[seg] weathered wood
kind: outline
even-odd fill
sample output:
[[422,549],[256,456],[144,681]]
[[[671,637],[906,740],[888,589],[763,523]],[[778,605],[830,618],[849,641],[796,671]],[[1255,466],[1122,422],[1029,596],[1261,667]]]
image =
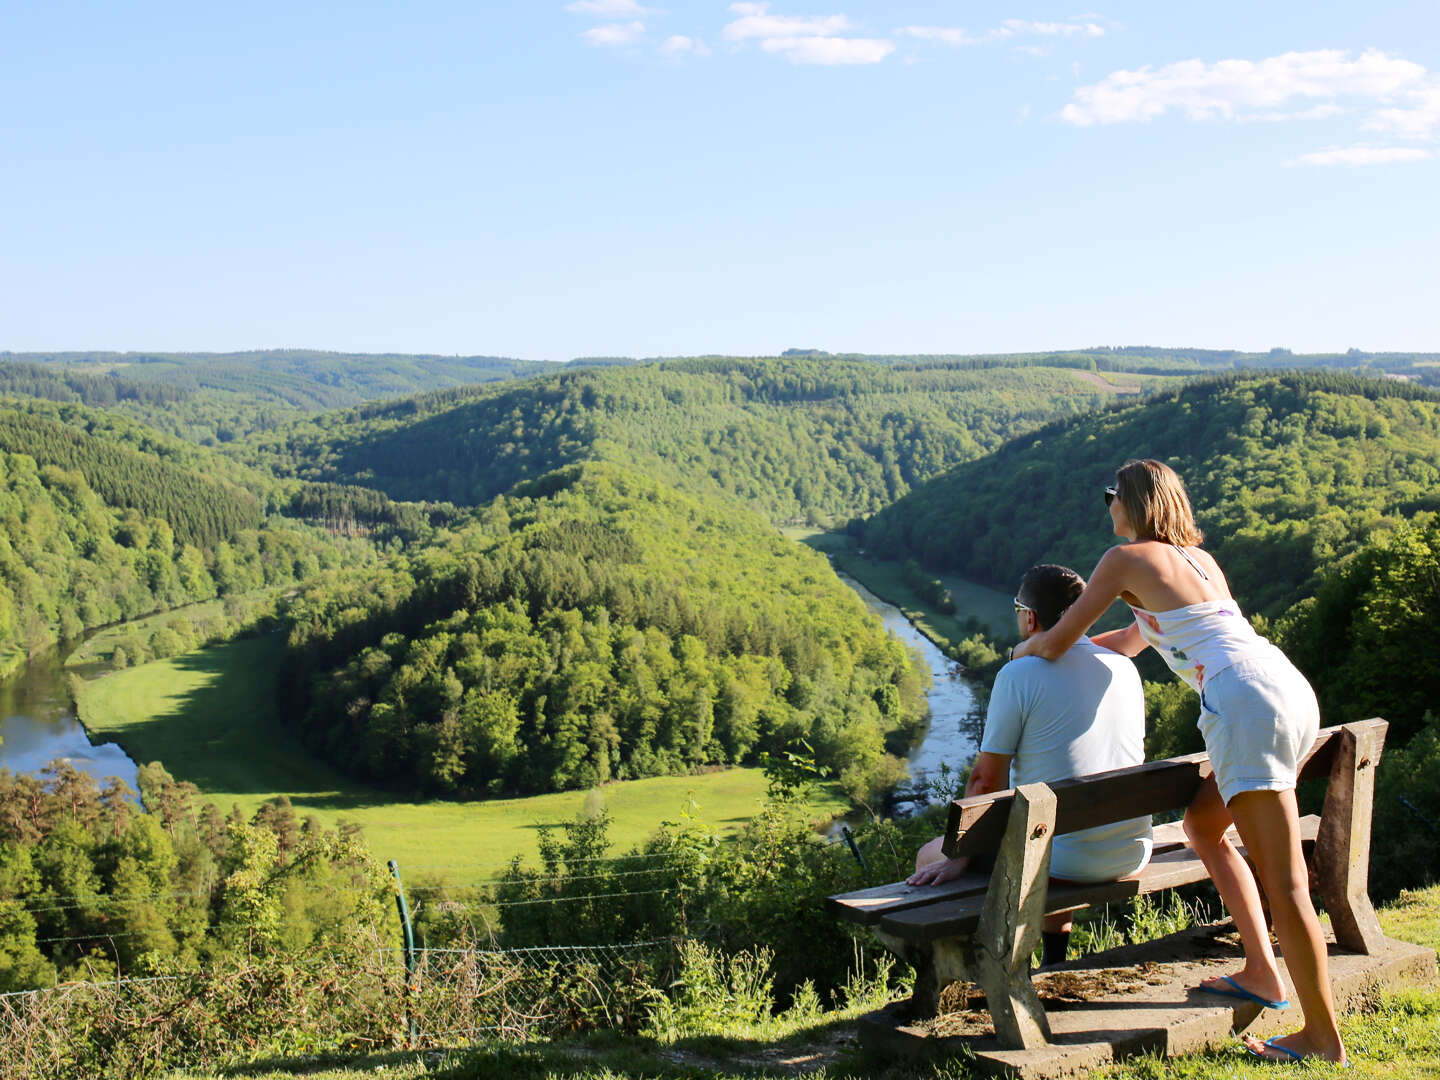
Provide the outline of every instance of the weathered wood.
[[[1206,754],[1194,754],[1049,784],[1057,799],[1056,835],[1188,806],[1200,784],[1212,773]],[[948,857],[994,852],[1003,833],[1013,797],[1013,789],[951,802],[943,849]],[[1322,729],[1299,771],[1301,780],[1328,775],[1332,764],[1340,727]],[[1385,724],[1382,720],[1362,721],[1362,726]]]
[[[1208,873],[1197,855],[1188,848],[1178,847],[1156,854],[1138,876],[1120,881],[1080,884],[1050,883],[1043,914],[1051,914],[1104,903],[1121,901],[1208,879]],[[916,906],[881,916],[878,928],[895,939],[922,942],[974,932],[984,906],[983,893],[922,907]],[[1322,819],[1312,814],[1301,818],[1301,839],[1308,843],[1316,839]],[[1243,856],[1244,850],[1232,832],[1232,840]]]
[[1018,787],[1009,822],[994,865],[992,880],[975,933],[975,974],[985,994],[997,1038],[1008,1049],[1029,1049],[1048,1044],[1051,1029],[1044,1009],[1029,979],[1029,962],[1040,936],[1047,891],[1056,806],[1055,796],[1045,784]]
[[[989,871],[981,873],[968,873],[959,878],[933,886],[911,886],[902,881],[827,897],[827,908],[832,916],[860,925],[875,926],[884,916],[912,908],[924,907],[982,893],[988,887],[990,876]],[[1173,822],[1154,827],[1154,855],[1185,846],[1186,842],[1181,822]],[[1232,828],[1231,837],[1238,846],[1238,836]],[[1313,840],[1313,828],[1309,836]]]
[[968,874],[956,879],[932,886],[910,886],[903,881],[827,897],[827,907],[833,916],[862,925],[874,925],[886,914],[916,906],[922,906],[985,892],[991,876],[986,872]]
[[1316,840],[1314,866],[1317,886],[1333,925],[1337,945],[1361,954],[1376,955],[1385,939],[1368,895],[1368,869],[1375,775],[1381,755],[1386,731],[1385,721],[1371,721],[1342,727],[1326,793],[1319,835]]

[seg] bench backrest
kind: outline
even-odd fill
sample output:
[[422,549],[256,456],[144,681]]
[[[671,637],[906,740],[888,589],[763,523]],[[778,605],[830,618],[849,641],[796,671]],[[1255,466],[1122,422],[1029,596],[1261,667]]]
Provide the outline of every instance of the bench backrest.
[[[1049,784],[1057,800],[1054,833],[1059,835],[1187,806],[1212,770],[1207,755],[1199,753]],[[993,853],[1004,835],[1014,797],[1014,789],[952,801],[942,850],[950,857]],[[1342,728],[1323,728],[1299,769],[1299,780],[1329,776]],[[1378,728],[1382,743],[1387,721],[1375,718],[1353,726]]]

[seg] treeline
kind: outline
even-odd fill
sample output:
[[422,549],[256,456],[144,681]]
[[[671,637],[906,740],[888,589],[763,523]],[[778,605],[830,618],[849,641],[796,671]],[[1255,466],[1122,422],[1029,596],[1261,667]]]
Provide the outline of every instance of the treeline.
[[144,516],[166,520],[179,542],[211,547],[243,531],[256,529],[263,519],[259,502],[253,493],[221,481],[214,481],[160,459],[87,434],[68,425],[17,412],[0,410],[0,451],[31,456],[37,463],[80,473],[87,485],[112,507],[134,509]]
[[865,546],[888,558],[914,558],[931,572],[951,572],[1001,587],[1012,587],[1027,567],[1041,561],[1063,562],[1086,573],[1115,541],[1100,494],[1118,466],[1132,457],[1157,457],[1170,463],[1185,479],[1208,539],[1246,610],[1274,617],[1319,588],[1318,570],[1411,518],[1440,508],[1440,396],[1408,383],[1327,372],[1275,376],[1235,375],[1204,380],[1092,416],[1056,422],[1014,440],[983,461],[960,465],[855,528]]
[[401,790],[467,795],[538,792],[748,761],[806,739],[826,769],[859,795],[899,778],[902,765],[890,752],[905,744],[924,715],[924,674],[819,557],[723,502],[702,502],[615,466],[589,464],[568,467],[489,505],[480,524],[456,532],[446,544],[395,559],[378,573],[330,575],[303,591],[289,607],[293,628],[277,694],[277,710],[310,747],[353,775]]
[[[330,353],[302,349],[216,354],[71,352],[59,353],[0,353],[0,388],[6,387],[7,371],[15,368],[13,393],[115,408],[159,430],[203,444],[224,443],[322,410],[342,408],[370,400],[424,392],[433,388],[508,379],[555,366],[542,363],[495,357]],[[19,375],[21,369],[39,369],[41,374]],[[106,397],[106,384],[115,386],[114,398]],[[64,391],[71,386],[77,398]]]
[[66,980],[96,982],[115,977],[172,974],[237,958],[292,955],[318,943],[348,944],[387,916],[388,885],[355,833],[326,830],[314,817],[301,822],[284,796],[266,804],[248,820],[236,808],[226,815],[188,783],[176,783],[158,762],[139,769],[139,781],[147,812],[134,802],[135,794],[115,779],[102,791],[91,777],[65,762],[54,762],[41,778],[0,771],[0,992],[49,987]]
[[454,523],[465,515],[450,504],[397,503],[381,492],[353,485],[323,484],[305,484],[293,494],[286,509],[287,515],[317,522],[333,533],[348,535],[382,526],[390,526],[392,534],[408,540],[417,538],[438,527]]
[[74,368],[11,361],[0,363],[0,395],[30,397],[59,402],[77,402],[94,407],[110,408],[123,401],[132,401],[151,406],[170,405],[182,399],[186,392],[177,387],[127,380],[113,371],[97,374]]
[[832,523],[885,506],[923,480],[961,461],[973,459],[1017,433],[1057,416],[1084,411],[1107,399],[1106,392],[1066,371],[1050,368],[993,371],[897,370],[878,364],[793,358],[784,360],[700,360],[566,373],[503,387],[458,388],[400,402],[375,404],[254,437],[247,460],[286,476],[379,488],[392,498],[478,505],[522,482],[569,463],[596,458],[637,465],[686,490],[734,494],[774,522]]
[[53,465],[38,466],[32,456],[0,451],[0,655],[13,660],[16,650],[29,651],[60,639],[72,639],[85,630],[216,597],[227,597],[313,577],[323,569],[358,563],[375,556],[372,543],[334,538],[315,528],[278,520],[271,526],[239,531],[207,548],[181,540],[168,521],[109,506],[88,485],[83,474]]

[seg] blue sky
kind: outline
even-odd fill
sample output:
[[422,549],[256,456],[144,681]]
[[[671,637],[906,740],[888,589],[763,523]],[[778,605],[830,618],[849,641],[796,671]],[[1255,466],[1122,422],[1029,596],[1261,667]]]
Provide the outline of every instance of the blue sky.
[[218,350],[281,347],[535,357],[775,352],[791,346],[870,352],[978,352],[1108,344],[1440,350],[1440,4],[1371,2],[1056,5],[1049,0],[978,3],[776,0],[770,3],[616,0],[377,4],[0,2],[0,349]]

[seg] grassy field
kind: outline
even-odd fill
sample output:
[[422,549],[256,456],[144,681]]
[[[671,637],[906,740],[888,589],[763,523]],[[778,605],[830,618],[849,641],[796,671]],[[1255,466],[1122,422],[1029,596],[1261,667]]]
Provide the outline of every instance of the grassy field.
[[[94,738],[117,741],[138,763],[161,762],[177,779],[191,781],[224,810],[237,803],[248,816],[265,800],[285,793],[301,816],[313,813],[329,826],[342,819],[360,824],[376,857],[398,860],[403,868],[458,882],[509,861],[515,855],[534,857],[537,825],[569,821],[578,814],[602,807],[612,816],[611,838],[619,851],[644,840],[663,820],[676,820],[691,803],[698,818],[725,832],[736,829],[756,812],[767,785],[758,769],[733,769],[697,776],[665,777],[611,784],[592,792],[574,792],[483,802],[398,802],[393,795],[352,782],[306,753],[274,720],[272,706],[281,639],[272,634],[213,647],[106,675],[83,684],[78,703],[80,717]],[[816,817],[828,817],[847,808],[843,798],[829,793],[816,804]]]

